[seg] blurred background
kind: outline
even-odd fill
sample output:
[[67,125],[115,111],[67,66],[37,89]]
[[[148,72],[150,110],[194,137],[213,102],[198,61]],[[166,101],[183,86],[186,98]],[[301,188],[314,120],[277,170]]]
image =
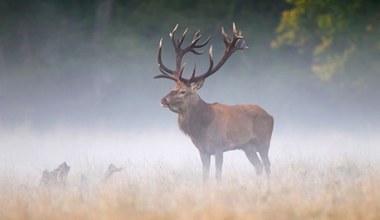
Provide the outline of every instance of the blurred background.
[[[159,73],[157,66],[157,49],[159,40],[163,38],[163,59],[167,66],[174,66],[174,56],[168,33],[179,23],[179,34],[189,26],[189,40],[199,28],[204,38],[210,35],[214,51],[214,59],[219,59],[224,46],[220,32],[222,25],[229,34],[234,21],[242,32],[250,49],[236,52],[220,70],[206,81],[199,94],[207,102],[219,102],[227,104],[257,103],[275,117],[275,127],[272,148],[280,153],[289,146],[307,149],[322,145],[331,146],[366,148],[378,146],[380,97],[380,2],[375,0],[356,0],[338,1],[316,0],[211,0],[207,1],[193,0],[81,0],[3,0],[0,5],[0,147],[16,156],[31,153],[45,155],[47,148],[56,154],[57,161],[68,160],[72,154],[61,156],[66,149],[88,149],[83,154],[97,150],[103,154],[113,147],[143,152],[140,146],[146,146],[146,152],[173,152],[173,148],[181,151],[186,148],[197,158],[197,152],[188,138],[181,134],[177,126],[176,115],[160,107],[159,100],[174,86],[171,80],[152,80],[153,76]],[[200,57],[187,56],[185,73],[190,74],[193,63],[197,63],[200,72],[208,66],[208,58],[206,54]],[[127,155],[114,150],[113,156]],[[4,157],[11,161],[5,152]]]

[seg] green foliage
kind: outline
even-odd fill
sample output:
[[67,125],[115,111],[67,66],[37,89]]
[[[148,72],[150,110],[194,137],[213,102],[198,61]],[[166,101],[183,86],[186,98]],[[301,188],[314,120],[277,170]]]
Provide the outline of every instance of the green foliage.
[[366,1],[356,0],[339,1],[325,0],[287,0],[288,3],[292,5],[292,8],[283,12],[280,23],[277,29],[278,35],[276,39],[272,42],[272,47],[278,47],[282,45],[289,45],[297,47],[301,53],[312,54],[313,58],[312,70],[323,79],[328,80],[336,73],[348,72],[347,68],[350,64],[367,56],[368,53],[373,53],[379,56],[380,32],[380,5],[379,1],[371,0]]
[[208,1],[194,0],[153,0],[139,1],[135,0],[125,1],[101,0],[97,1],[89,0],[79,1],[69,0],[65,1],[53,0],[49,1],[43,0],[5,0],[0,3],[0,68],[18,66],[25,64],[29,68],[33,66],[43,66],[54,67],[58,64],[76,62],[81,60],[117,58],[121,60],[126,59],[133,60],[146,55],[146,52],[156,48],[158,40],[171,30],[177,22],[184,26],[201,28],[204,33],[214,33],[223,25],[229,25],[234,21],[238,23],[239,27],[249,27],[245,33],[257,31],[257,27],[263,27],[270,23],[271,33],[280,12],[285,5],[279,0],[263,1],[225,0],[212,0]]

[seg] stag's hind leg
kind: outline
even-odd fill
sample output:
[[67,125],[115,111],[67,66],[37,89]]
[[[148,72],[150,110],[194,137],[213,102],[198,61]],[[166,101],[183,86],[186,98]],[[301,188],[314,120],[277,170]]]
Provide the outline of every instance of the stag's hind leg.
[[268,151],[260,151],[259,154],[262,161],[264,165],[265,171],[268,178],[270,177],[271,173],[271,165],[268,154]]
[[215,160],[216,170],[216,174],[215,176],[218,181],[220,181],[222,178],[222,173],[223,157],[223,152],[219,152],[215,154]]
[[247,157],[253,166],[255,167],[256,173],[260,177],[263,171],[263,166],[257,154],[255,149],[245,149],[244,151]]

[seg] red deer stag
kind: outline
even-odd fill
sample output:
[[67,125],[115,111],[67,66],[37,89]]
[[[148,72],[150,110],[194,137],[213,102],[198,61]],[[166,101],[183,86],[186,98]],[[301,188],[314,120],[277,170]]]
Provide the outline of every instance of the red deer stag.
[[199,43],[201,36],[200,31],[196,32],[190,44],[186,47],[182,47],[188,28],[179,39],[174,36],[179,25],[177,24],[170,34],[170,38],[174,47],[176,58],[176,69],[173,70],[165,66],[162,62],[161,54],[162,48],[162,38],[160,41],[158,51],[158,65],[161,73],[153,78],[163,78],[175,81],[175,86],[168,94],[161,99],[161,105],[178,114],[178,123],[181,130],[190,137],[194,145],[198,148],[203,166],[203,180],[207,181],[209,176],[211,155],[215,155],[216,179],[220,180],[222,174],[223,152],[231,150],[240,149],[244,151],[249,160],[255,168],[257,175],[261,175],[263,171],[263,164],[268,178],[271,172],[268,154],[273,127],[273,117],[260,107],[256,105],[238,105],[230,106],[217,103],[209,104],[202,100],[196,91],[201,88],[206,78],[218,71],[232,54],[236,51],[249,48],[245,45],[241,32],[236,30],[235,24],[233,24],[233,34],[231,37],[226,34],[222,27],[222,35],[225,46],[224,52],[218,63],[214,66],[212,45],[209,50],[209,66],[206,72],[200,75],[196,76],[196,66],[195,64],[190,78],[183,78],[184,65],[182,63],[183,56],[189,52],[197,55],[201,55],[205,52],[198,49],[205,47],[211,38],[209,36],[203,43]]

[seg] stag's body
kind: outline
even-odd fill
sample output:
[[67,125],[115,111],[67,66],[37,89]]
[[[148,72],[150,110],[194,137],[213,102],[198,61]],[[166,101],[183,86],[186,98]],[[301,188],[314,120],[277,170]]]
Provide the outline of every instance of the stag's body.
[[[267,176],[270,177],[270,163],[268,154],[273,127],[273,117],[257,105],[238,105],[230,106],[217,103],[209,104],[203,101],[196,92],[203,85],[204,79],[218,70],[235,50],[246,48],[244,41],[239,41],[243,37],[238,34],[234,24],[234,38],[230,38],[222,31],[226,46],[224,55],[214,69],[213,62],[212,47],[209,52],[210,60],[210,66],[207,72],[201,76],[195,77],[195,67],[192,75],[190,79],[186,79],[182,78],[183,67],[181,67],[181,63],[182,57],[186,52],[190,51],[196,54],[201,54],[193,49],[202,47],[207,44],[208,40],[200,46],[196,44],[200,37],[199,32],[197,32],[191,45],[184,49],[180,47],[186,34],[186,30],[181,40],[174,39],[174,33],[177,27],[172,31],[171,36],[177,55],[177,67],[176,71],[172,71],[163,65],[161,59],[161,52],[162,42],[160,42],[158,60],[160,69],[163,74],[155,78],[167,78],[177,81],[171,92],[162,99],[161,103],[163,107],[167,107],[172,111],[178,114],[178,123],[181,130],[190,137],[193,143],[199,150],[203,166],[203,177],[205,181],[208,179],[210,167],[210,159],[213,154],[215,156],[216,172],[216,178],[221,179],[223,159],[223,152],[231,150],[241,149],[245,152],[249,160],[254,166],[258,175],[261,175],[264,166]],[[261,160],[258,158],[259,153]]]
[[181,130],[190,137],[195,146],[202,152],[207,154],[214,155],[221,152],[238,149],[245,150],[253,150],[257,152],[268,152],[273,125],[273,120],[270,115],[257,105],[240,105],[230,106],[217,103],[209,104],[200,99],[198,102],[187,111],[178,114],[178,123]]

